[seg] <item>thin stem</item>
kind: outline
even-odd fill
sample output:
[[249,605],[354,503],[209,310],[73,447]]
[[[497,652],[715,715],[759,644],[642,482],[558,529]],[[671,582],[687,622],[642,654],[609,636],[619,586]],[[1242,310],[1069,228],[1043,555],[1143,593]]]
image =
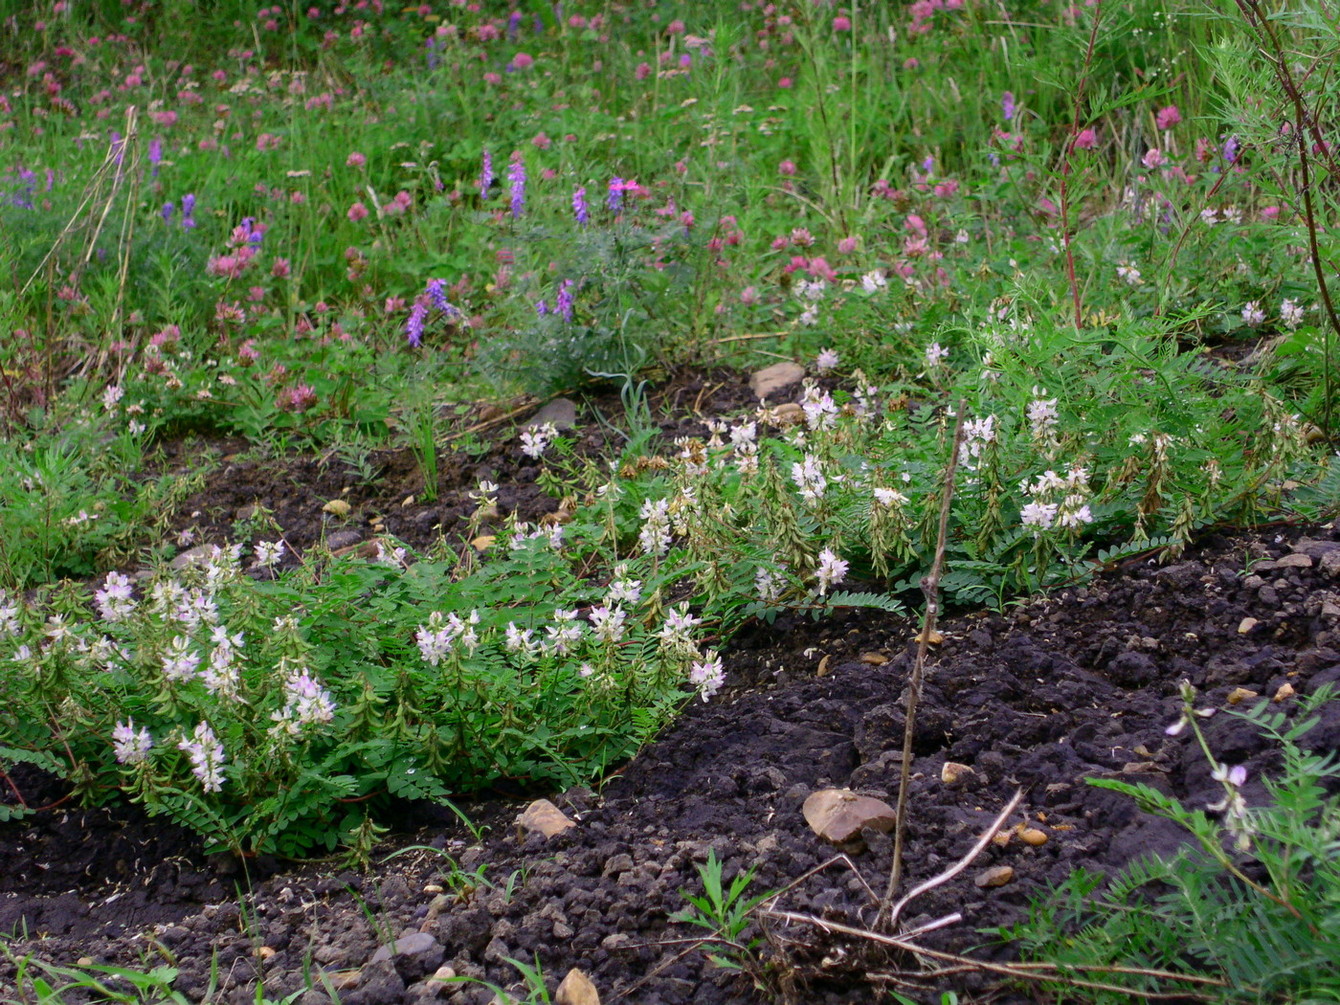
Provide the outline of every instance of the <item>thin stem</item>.
[[907,801],[910,780],[915,719],[930,639],[935,629],[938,612],[939,585],[943,569],[949,519],[959,455],[963,436],[965,403],[961,398],[956,407],[956,419],[949,458],[945,472],[935,553],[930,574],[921,582],[926,601],[925,613],[916,656],[908,685],[905,714],[905,723],[896,814],[894,847],[889,882],[880,910],[876,928],[889,916],[891,902],[901,880],[903,847],[905,842]]

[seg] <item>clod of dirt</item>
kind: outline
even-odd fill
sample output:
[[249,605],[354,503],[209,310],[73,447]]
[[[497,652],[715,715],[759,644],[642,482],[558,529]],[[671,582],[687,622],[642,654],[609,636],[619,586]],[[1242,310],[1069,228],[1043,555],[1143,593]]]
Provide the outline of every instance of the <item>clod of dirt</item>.
[[531,803],[517,818],[517,824],[520,829],[533,833],[541,834],[546,838],[551,838],[577,825],[550,801],[543,798]]
[[556,1005],[600,1005],[600,998],[596,987],[582,971],[572,967],[559,985],[555,994]]
[[846,845],[860,840],[862,830],[867,828],[881,832],[888,832],[896,824],[896,814],[893,808],[881,800],[860,795],[848,789],[827,789],[812,793],[804,802],[802,811],[807,823],[818,836],[836,845]]
[[1006,865],[988,868],[977,875],[974,880],[975,885],[980,888],[998,888],[1006,885],[1014,879],[1015,871],[1011,866]]
[[754,373],[750,378],[750,387],[760,400],[766,400],[769,396],[786,390],[800,383],[805,374],[805,368],[793,362],[783,361],[769,366]]

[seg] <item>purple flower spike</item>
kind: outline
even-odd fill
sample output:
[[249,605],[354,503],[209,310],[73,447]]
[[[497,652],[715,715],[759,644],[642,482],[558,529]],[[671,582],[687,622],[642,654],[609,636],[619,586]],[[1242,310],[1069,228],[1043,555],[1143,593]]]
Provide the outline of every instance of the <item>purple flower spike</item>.
[[560,284],[557,296],[557,311],[565,321],[570,323],[573,319],[574,298],[571,291],[574,284],[572,280],[563,280]]
[[163,205],[161,212],[162,218],[165,223],[170,222],[175,208],[173,202],[168,202]]
[[481,199],[487,199],[489,191],[495,179],[491,155],[487,148],[483,153],[483,158],[481,175],[480,180],[480,193]]
[[1016,110],[1015,98],[1012,92],[1008,91],[1003,93],[1001,104],[1005,121],[1012,121]]
[[572,204],[577,223],[583,226],[589,221],[589,208],[587,203],[585,187],[579,187],[575,190],[572,201]]
[[425,298],[420,297],[416,299],[411,309],[405,328],[409,345],[414,348],[420,347],[427,314],[428,305]]
[[513,154],[513,158],[509,170],[510,200],[511,213],[514,219],[522,215],[524,208],[526,173],[524,163],[519,152]]
[[426,293],[431,303],[441,312],[449,316],[458,316],[462,312],[448,301],[445,291],[445,281],[441,279],[430,279],[426,286]]
[[608,189],[609,194],[607,204],[610,211],[617,213],[621,211],[623,200],[623,179],[616,176],[611,179]]

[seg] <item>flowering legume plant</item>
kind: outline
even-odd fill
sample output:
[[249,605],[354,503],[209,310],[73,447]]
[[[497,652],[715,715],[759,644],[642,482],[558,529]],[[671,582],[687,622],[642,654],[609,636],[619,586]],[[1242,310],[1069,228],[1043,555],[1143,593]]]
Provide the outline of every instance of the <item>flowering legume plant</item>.
[[244,852],[310,853],[349,840],[390,798],[439,799],[480,789],[501,779],[572,784],[635,752],[694,688],[707,697],[721,684],[721,660],[697,645],[698,618],[660,601],[668,585],[641,558],[618,564],[607,587],[576,578],[565,550],[564,528],[516,528],[501,557],[480,564],[448,553],[411,563],[403,548],[385,547],[379,561],[309,558],[299,567],[273,576],[283,543],[261,542],[243,567],[241,546],[217,548],[207,563],[172,575],[162,570],[137,581],[113,571],[89,599],[69,585],[31,604],[0,593],[0,771],[25,760],[71,780],[79,796],[98,802],[120,790],[150,810],[196,829],[214,845]]

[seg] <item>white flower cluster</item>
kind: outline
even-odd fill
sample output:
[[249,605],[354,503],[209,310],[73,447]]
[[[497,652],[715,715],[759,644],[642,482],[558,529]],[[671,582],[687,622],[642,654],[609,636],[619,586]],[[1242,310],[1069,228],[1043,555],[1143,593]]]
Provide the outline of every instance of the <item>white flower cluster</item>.
[[530,540],[545,540],[549,547],[555,551],[561,551],[563,545],[564,535],[564,526],[558,523],[553,523],[547,526],[537,525],[533,526],[522,521],[516,527],[509,541],[509,550],[514,551],[521,549]]
[[807,381],[801,401],[808,428],[812,430],[830,429],[835,423],[839,409],[829,393]]
[[522,453],[526,456],[533,459],[539,459],[558,436],[557,426],[550,422],[536,427],[531,427],[523,430],[520,436]]
[[479,624],[480,619],[478,610],[473,610],[467,619],[463,619],[455,612],[445,615],[438,610],[430,614],[427,626],[420,625],[415,635],[416,642],[425,661],[435,668],[458,644],[469,654],[473,653],[479,642],[475,626]]
[[640,518],[644,521],[639,534],[639,541],[644,553],[650,555],[663,555],[668,551],[672,539],[669,510],[670,504],[668,499],[652,500],[648,499],[643,502],[640,512]]
[[133,613],[135,605],[132,596],[132,584],[130,578],[114,571],[108,573],[103,588],[96,591],[94,597],[103,621],[111,623],[123,621]]
[[820,596],[826,595],[831,586],[844,580],[849,568],[849,563],[839,558],[831,548],[825,548],[820,554],[815,574],[817,583],[817,591]]
[[190,739],[183,738],[177,743],[178,748],[187,754],[192,766],[192,771],[200,782],[203,790],[207,792],[221,792],[223,781],[223,764],[226,759],[223,746],[207,723],[201,722],[196,726]]
[[1020,493],[1032,498],[1022,507],[1020,516],[1023,526],[1033,528],[1036,536],[1049,529],[1057,528],[1074,531],[1094,521],[1088,502],[1090,493],[1088,469],[1075,465],[1070,467],[1064,477],[1049,469],[1033,481],[1023,480],[1019,486]]
[[271,735],[300,736],[303,726],[327,724],[334,720],[335,705],[330,693],[305,667],[300,667],[288,673],[285,682],[285,703],[283,708],[272,713],[271,718],[277,724],[270,729]]
[[791,474],[792,480],[800,492],[802,499],[810,505],[815,505],[821,500],[827,487],[828,481],[823,472],[818,457],[812,454],[805,454],[802,461],[793,463]]
[[1032,390],[1033,399],[1027,407],[1026,413],[1032,434],[1035,439],[1042,440],[1050,438],[1053,434],[1059,417],[1056,398],[1046,398],[1046,389],[1035,386]]
[[988,415],[982,418],[964,421],[963,438],[960,446],[959,463],[966,467],[970,467],[972,461],[979,457],[987,446],[997,440],[994,415]]

